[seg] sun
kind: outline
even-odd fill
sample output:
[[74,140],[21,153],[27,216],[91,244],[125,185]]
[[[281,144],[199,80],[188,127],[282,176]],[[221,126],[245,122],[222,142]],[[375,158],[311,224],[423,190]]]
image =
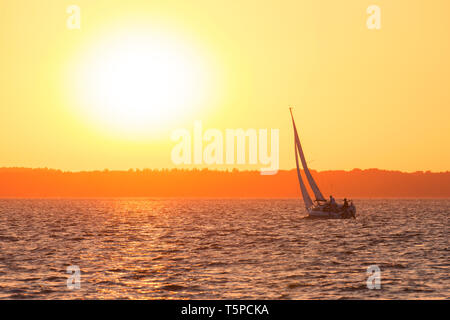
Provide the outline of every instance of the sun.
[[77,90],[79,105],[84,114],[97,124],[122,134],[132,133],[139,134],[151,131],[193,112],[206,104],[212,92],[211,71],[204,54],[178,37],[172,35],[150,32],[136,34],[128,32],[108,37],[96,44],[82,60],[81,64],[77,68]]

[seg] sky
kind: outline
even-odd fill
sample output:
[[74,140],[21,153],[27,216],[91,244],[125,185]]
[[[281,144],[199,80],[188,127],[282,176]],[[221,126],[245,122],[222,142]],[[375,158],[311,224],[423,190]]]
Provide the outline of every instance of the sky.
[[[450,2],[446,0],[423,1],[419,0],[269,1],[168,0],[164,1],[132,0],[0,0],[0,167],[44,167],[76,171],[83,170],[145,168],[175,168],[171,153],[176,143],[170,138],[173,132],[181,127],[193,133],[194,121],[200,120],[204,129],[279,129],[279,161],[281,170],[295,168],[293,133],[288,107],[292,107],[304,150],[311,168],[319,170],[344,170],[374,168],[407,171],[450,171],[450,60]],[[369,15],[365,10],[374,4],[380,7],[381,29],[369,29],[366,24]],[[67,28],[74,11],[66,11],[71,4],[80,7],[80,29]],[[257,169],[260,165],[203,165],[199,167]]]

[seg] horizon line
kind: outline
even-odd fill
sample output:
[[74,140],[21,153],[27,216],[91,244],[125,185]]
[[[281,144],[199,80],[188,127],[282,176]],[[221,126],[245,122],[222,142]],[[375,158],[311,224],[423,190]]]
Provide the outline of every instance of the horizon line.
[[[117,169],[111,169],[107,168],[101,169],[69,170],[55,168],[43,167],[8,166],[0,167],[0,170],[16,169],[35,170],[45,170],[66,173],[100,172],[134,172],[136,173],[142,171],[173,171],[196,172],[201,171],[224,172],[232,173],[235,172],[258,172],[259,175],[261,170],[255,169],[240,169],[235,167],[229,168],[204,168],[200,167],[186,168],[139,168]],[[435,174],[450,173],[450,170],[442,171],[421,170],[411,171],[404,171],[397,169],[368,168],[363,169],[359,168],[355,168],[351,169],[324,169],[326,170],[309,169],[318,173],[325,172],[342,172],[365,171],[374,171],[395,172],[408,174],[423,173],[431,173]],[[283,172],[296,171],[295,167],[288,169],[279,169],[278,172]]]

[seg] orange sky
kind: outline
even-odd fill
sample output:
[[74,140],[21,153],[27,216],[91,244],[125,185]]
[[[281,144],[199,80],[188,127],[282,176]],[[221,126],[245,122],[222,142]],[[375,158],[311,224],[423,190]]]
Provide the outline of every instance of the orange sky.
[[[194,120],[201,120],[205,129],[247,128],[280,130],[280,168],[285,169],[295,167],[292,130],[287,106],[295,106],[294,112],[305,152],[312,168],[320,170],[330,169],[377,168],[410,171],[422,170],[445,171],[450,169],[450,89],[450,2],[446,0],[423,1],[416,0],[230,1],[194,0],[190,1],[104,0],[16,0],[0,2],[0,166],[48,167],[69,170],[148,168],[174,167],[170,153],[175,144],[169,136],[177,128],[193,129]],[[381,30],[370,30],[366,27],[367,7],[375,3],[381,7]],[[76,3],[81,9],[81,30],[68,30],[66,7]],[[108,74],[108,62],[120,66]],[[149,95],[144,83],[152,84],[154,94]],[[238,166],[244,170],[262,166]]]

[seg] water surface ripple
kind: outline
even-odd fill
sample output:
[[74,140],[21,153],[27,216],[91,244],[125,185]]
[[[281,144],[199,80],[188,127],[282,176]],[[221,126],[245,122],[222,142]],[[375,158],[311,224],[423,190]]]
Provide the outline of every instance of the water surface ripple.
[[[356,220],[306,220],[299,200],[138,199],[46,200],[9,200],[0,200],[0,299],[156,299],[160,298],[193,299],[409,299],[450,298],[449,227],[450,200],[355,200],[359,213]],[[366,285],[367,267],[375,264],[381,268],[381,290],[369,290]],[[77,264],[81,270],[81,289],[68,290],[66,267]]]

